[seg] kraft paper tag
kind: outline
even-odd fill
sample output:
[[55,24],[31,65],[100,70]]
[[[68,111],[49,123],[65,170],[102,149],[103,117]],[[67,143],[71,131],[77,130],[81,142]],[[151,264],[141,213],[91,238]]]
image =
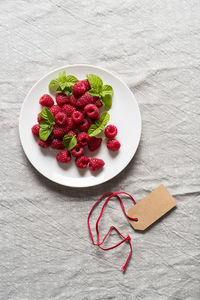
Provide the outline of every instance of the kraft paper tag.
[[128,220],[132,226],[135,230],[144,230],[147,228],[165,214],[170,210],[177,205],[176,201],[171,195],[165,187],[164,185],[160,185],[159,187],[154,190],[144,198],[136,204],[136,205],[129,209],[128,213],[128,217],[129,216],[133,218],[138,218],[137,222],[129,220],[128,218]]

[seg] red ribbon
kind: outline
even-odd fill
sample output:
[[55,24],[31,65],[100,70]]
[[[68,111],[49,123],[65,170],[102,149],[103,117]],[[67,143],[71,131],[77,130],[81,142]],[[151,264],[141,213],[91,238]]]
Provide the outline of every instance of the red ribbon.
[[[124,194],[130,197],[135,206],[136,202],[132,196],[125,192],[121,191],[114,193],[110,192],[106,193],[99,198],[92,207],[89,213],[87,221],[89,233],[92,241],[93,245],[97,246],[101,249],[105,251],[107,251],[117,247],[123,243],[127,241],[129,241],[128,242],[130,246],[130,252],[128,257],[125,263],[121,268],[124,272],[125,271],[130,258],[132,254],[131,236],[127,235],[126,237],[122,235],[119,231],[115,226],[111,226],[107,233],[103,239],[101,243],[99,240],[99,228],[98,226],[100,221],[103,214],[104,209],[108,202],[108,201],[114,197],[116,197],[120,202],[121,207],[126,217],[134,221],[138,221],[138,219],[136,218],[132,218],[128,216],[125,210],[122,200],[119,196],[119,194]],[[106,195],[107,197],[102,207],[101,211],[96,223],[96,227],[97,243],[94,242],[94,240],[91,229],[90,224],[90,217],[92,213],[92,212],[97,205]],[[121,236],[122,240],[122,241],[113,246],[108,248],[104,248],[101,246],[105,241],[109,234],[113,229]]]

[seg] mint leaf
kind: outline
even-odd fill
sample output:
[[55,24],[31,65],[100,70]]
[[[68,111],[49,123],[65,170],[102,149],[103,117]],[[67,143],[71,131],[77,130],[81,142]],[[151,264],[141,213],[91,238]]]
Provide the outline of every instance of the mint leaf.
[[40,123],[40,127],[39,134],[41,140],[46,141],[50,135],[53,129],[53,125],[49,124],[48,121],[43,121]]
[[100,96],[100,94],[97,90],[93,89],[92,89],[88,91],[89,94],[93,96]]
[[63,144],[69,151],[75,147],[77,143],[77,141],[76,137],[70,134],[66,134],[63,138]]
[[74,84],[79,81],[78,80],[75,76],[71,75],[66,76],[66,72],[64,71],[60,71],[59,74],[58,78],[52,79],[49,85],[49,89],[50,89],[55,86],[57,86],[56,93],[61,93],[70,94],[72,91]]
[[109,94],[107,94],[103,97],[101,97],[101,101],[107,111],[111,109],[110,108],[112,107],[112,96]]
[[102,87],[101,96],[104,97],[106,95],[111,95],[112,97],[113,93],[113,88],[109,85],[105,85]]
[[53,124],[54,126],[55,122],[55,119],[53,115],[48,109],[47,107],[43,107],[43,108],[40,114],[41,119],[46,120],[49,124]]
[[108,112],[103,112],[100,118],[100,119],[95,122],[95,124],[92,124],[89,129],[88,132],[88,134],[91,138],[91,136],[95,136],[99,134],[103,129],[104,131],[104,128],[107,124],[110,118],[110,116]]
[[59,71],[59,75],[58,80],[60,81],[64,81],[66,77],[66,72],[65,71],[61,71],[60,73]]
[[69,76],[66,76],[66,81],[73,84],[74,85],[77,81],[78,83],[78,80],[75,76],[71,75],[67,75]]
[[90,84],[91,88],[98,92],[100,92],[103,86],[103,82],[97,75],[91,74],[87,74],[86,76]]
[[56,78],[52,80],[51,81],[49,84],[49,89],[55,86],[59,83],[58,78]]

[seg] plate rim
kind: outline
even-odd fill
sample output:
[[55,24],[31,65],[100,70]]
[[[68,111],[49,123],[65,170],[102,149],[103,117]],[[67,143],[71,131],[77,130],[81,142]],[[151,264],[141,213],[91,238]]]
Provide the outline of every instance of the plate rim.
[[[25,97],[21,106],[19,117],[19,126],[18,126],[20,141],[24,153],[33,167],[43,176],[52,182],[54,182],[63,186],[73,188],[84,188],[97,186],[105,183],[111,180],[120,174],[129,164],[135,155],[138,149],[139,144],[140,144],[142,129],[142,120],[141,115],[140,108],[135,96],[125,81],[120,78],[119,76],[108,70],[102,67],[96,66],[97,65],[83,64],[71,64],[73,65],[69,65],[61,66],[57,68],[52,70],[44,75],[37,81],[35,83],[30,89]],[[28,153],[26,152],[23,141],[21,130],[22,116],[22,112],[24,108],[26,100],[27,100],[32,91],[37,85],[40,82],[45,78],[52,73],[60,71],[62,69],[66,69],[70,67],[83,67],[96,68],[105,72],[118,79],[125,87],[129,89],[135,99],[136,104],[139,114],[139,136],[135,151],[131,158],[125,166],[116,174],[108,179],[102,181],[95,184],[95,183],[90,184],[90,182],[87,186],[77,185],[67,185],[56,180],[52,179],[48,177],[32,163]]]

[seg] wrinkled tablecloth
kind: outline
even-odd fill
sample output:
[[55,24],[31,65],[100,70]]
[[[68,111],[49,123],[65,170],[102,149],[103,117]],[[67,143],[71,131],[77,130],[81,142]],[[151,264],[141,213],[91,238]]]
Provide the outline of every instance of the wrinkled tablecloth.
[[[146,0],[108,1],[68,1],[61,0],[41,1],[9,0],[0,2],[0,32],[1,36],[0,51],[0,85],[1,89],[0,156],[0,299],[142,299],[200,299],[199,241],[200,217],[200,87],[200,0],[182,0],[150,1]],[[18,119],[22,103],[28,91],[37,80],[50,71],[61,66],[75,63],[87,63],[103,67],[115,73],[125,81],[135,95],[141,111],[143,127],[141,141],[135,157],[124,171],[114,179],[100,186],[81,190],[67,188],[56,184],[46,179],[31,166],[22,149],[18,133]],[[106,209],[101,225],[101,234],[105,233],[110,225],[116,225],[123,234],[131,234],[133,249],[133,255],[125,274],[120,270],[129,252],[129,245],[125,244],[109,252],[105,252],[93,246],[89,237],[86,221],[88,212],[96,199],[105,192],[124,190],[130,193],[139,201],[162,182],[178,202],[178,207],[143,233],[134,231],[128,223],[117,201],[112,201]],[[114,233],[110,240],[110,245],[118,240]],[[125,199],[126,210],[132,205]],[[92,219],[93,229],[98,210]]]

